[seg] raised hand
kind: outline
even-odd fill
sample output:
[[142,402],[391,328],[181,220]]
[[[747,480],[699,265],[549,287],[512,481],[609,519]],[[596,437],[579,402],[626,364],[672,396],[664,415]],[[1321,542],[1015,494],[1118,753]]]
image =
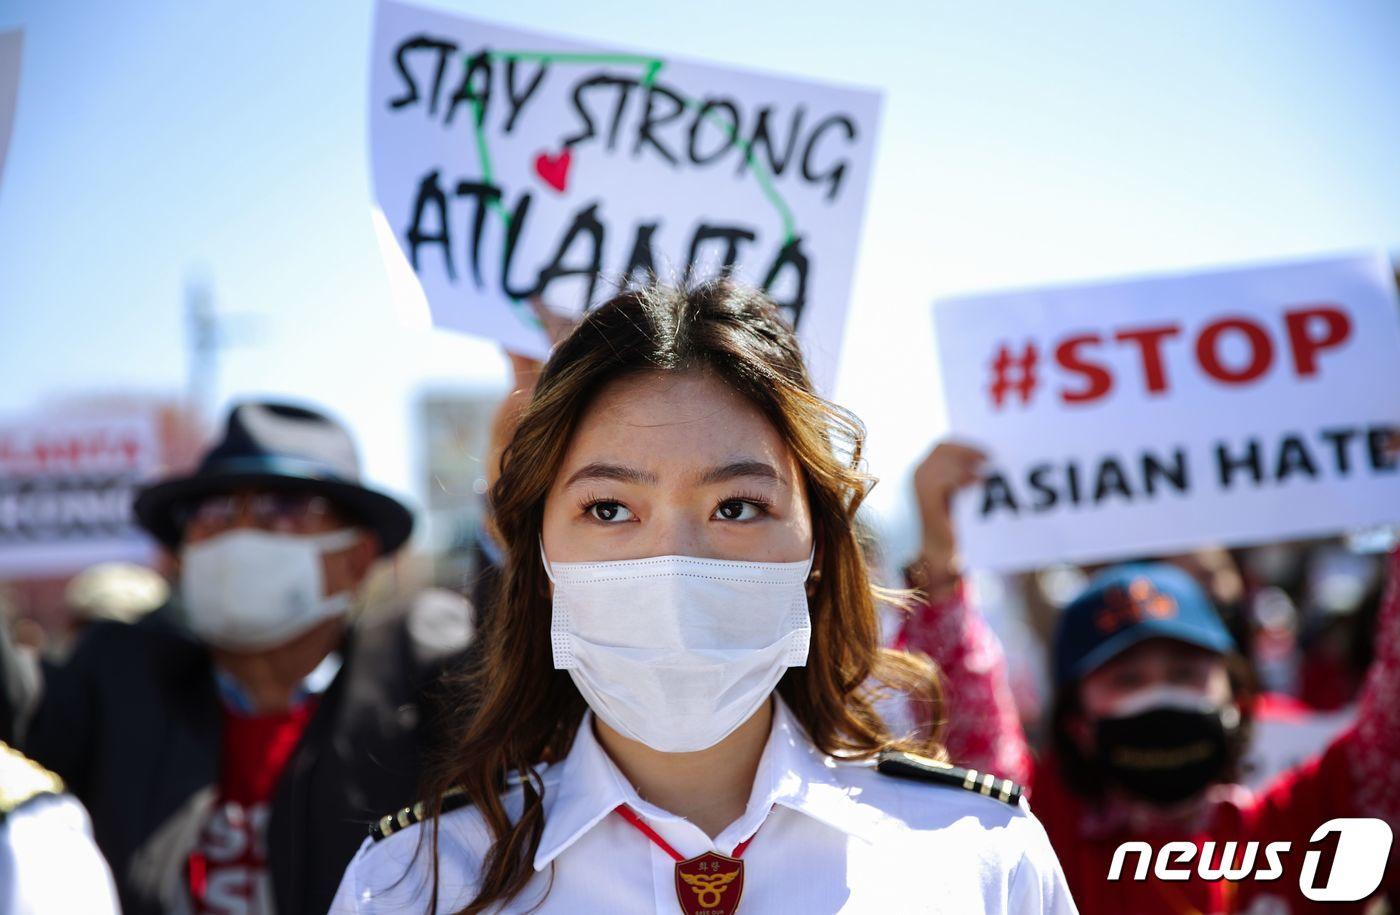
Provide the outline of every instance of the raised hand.
[[982,451],[966,445],[945,441],[937,445],[916,468],[913,478],[921,523],[922,535],[919,557],[908,567],[912,583],[934,600],[943,599],[957,582],[960,573],[956,540],[951,515],[951,500],[957,491],[977,481],[986,456]]

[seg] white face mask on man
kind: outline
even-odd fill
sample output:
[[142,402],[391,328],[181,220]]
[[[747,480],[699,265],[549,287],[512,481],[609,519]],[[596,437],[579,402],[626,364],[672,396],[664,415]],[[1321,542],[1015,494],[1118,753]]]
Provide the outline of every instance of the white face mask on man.
[[806,665],[811,628],[805,585],[813,560],[784,563],[729,561],[676,556],[588,563],[549,563],[540,545],[545,568],[554,585],[551,636],[555,669],[566,669],[595,715],[620,734],[662,752],[690,752],[714,746],[735,730],[765,702],[787,668]]
[[359,534],[350,528],[317,535],[296,535],[251,529],[230,531],[184,548],[181,559],[181,593],[186,622],[195,635],[211,646],[236,651],[258,651],[286,642],[326,619],[345,613],[350,607],[352,595],[348,590],[326,596],[322,560],[323,554],[346,549],[355,543]]

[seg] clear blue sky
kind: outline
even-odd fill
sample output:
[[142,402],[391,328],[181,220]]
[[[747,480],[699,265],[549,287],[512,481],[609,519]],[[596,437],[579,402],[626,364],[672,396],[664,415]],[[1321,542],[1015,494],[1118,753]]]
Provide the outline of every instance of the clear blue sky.
[[[1400,5],[1392,0],[1324,4],[1301,0],[1039,3],[714,2],[702,4],[621,4],[455,0],[432,5],[612,44],[881,87],[886,105],[837,398],[869,423],[871,468],[885,480],[871,500],[901,541],[909,535],[903,507],[910,464],[942,428],[928,305],[938,294],[1363,248],[1400,248]],[[0,191],[0,417],[23,413],[57,394],[126,390],[179,393],[186,375],[181,289],[192,272],[212,279],[221,309],[259,315],[259,342],[226,355],[218,391],[221,400],[251,392],[284,392],[325,404],[354,424],[372,477],[419,497],[409,404],[413,391],[434,383],[503,386],[504,362],[489,344],[404,325],[390,303],[369,214],[364,102],[372,3],[80,3],[61,0],[1,0],[0,27],[26,30],[19,111]]]

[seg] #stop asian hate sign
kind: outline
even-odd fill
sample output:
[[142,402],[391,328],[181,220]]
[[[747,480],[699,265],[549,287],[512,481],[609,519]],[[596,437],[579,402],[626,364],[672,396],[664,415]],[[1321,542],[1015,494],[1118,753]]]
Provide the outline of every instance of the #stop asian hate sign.
[[1380,255],[1344,257],[1199,274],[958,298],[935,304],[934,313],[951,432],[990,451],[990,472],[955,506],[960,538],[970,565],[996,569],[1028,568],[1054,561],[1091,561],[1173,552],[1211,543],[1233,545],[1339,533],[1349,529],[1400,522],[1400,468],[1385,443],[1400,424],[1400,320],[1391,265]]
[[881,102],[877,93],[643,53],[626,52],[386,1],[378,6],[371,72],[370,111],[372,169],[377,205],[424,289],[435,324],[497,340],[511,351],[541,357],[550,344],[530,303],[536,297],[552,310],[575,315],[598,303],[625,281],[654,274],[667,281],[699,281],[725,272],[766,290],[795,324],[819,386],[829,391],[844,326]]

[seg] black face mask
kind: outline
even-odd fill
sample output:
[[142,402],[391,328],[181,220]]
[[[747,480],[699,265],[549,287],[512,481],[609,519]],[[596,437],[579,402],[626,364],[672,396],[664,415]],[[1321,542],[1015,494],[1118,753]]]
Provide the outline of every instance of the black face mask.
[[1228,761],[1229,738],[1237,724],[1238,712],[1230,706],[1222,710],[1205,711],[1170,707],[1151,708],[1134,715],[1099,719],[1096,725],[1096,760],[1110,779],[1121,788],[1150,802],[1166,806],[1186,800],[1204,789],[1222,775]]

